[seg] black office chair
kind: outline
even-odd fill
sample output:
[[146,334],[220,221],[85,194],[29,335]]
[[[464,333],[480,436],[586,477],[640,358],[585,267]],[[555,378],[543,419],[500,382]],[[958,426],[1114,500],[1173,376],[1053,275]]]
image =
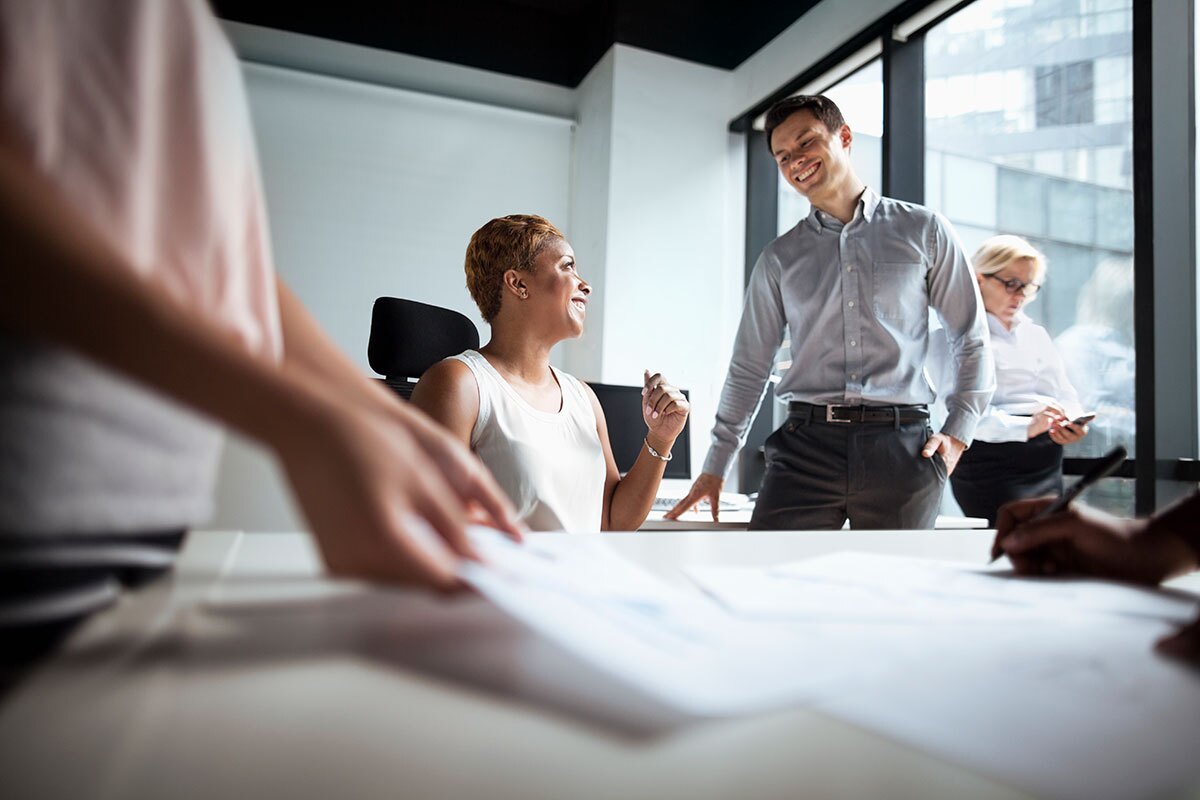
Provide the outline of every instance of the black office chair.
[[417,379],[432,365],[445,358],[480,346],[479,333],[474,323],[464,315],[454,310],[400,298],[382,297],[374,302],[368,350],[369,365],[378,373],[384,376],[383,382],[406,400],[410,398]]

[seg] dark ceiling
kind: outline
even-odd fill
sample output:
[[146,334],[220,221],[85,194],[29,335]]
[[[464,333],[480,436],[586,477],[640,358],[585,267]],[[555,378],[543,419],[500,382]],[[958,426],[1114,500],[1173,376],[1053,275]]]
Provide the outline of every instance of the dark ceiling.
[[312,3],[271,0],[212,0],[217,15],[225,19],[425,57],[575,88],[613,43],[617,42],[716,67],[734,69],[812,7],[820,0],[724,0],[720,2],[688,2],[677,0],[467,0],[440,2],[393,2],[358,0]]

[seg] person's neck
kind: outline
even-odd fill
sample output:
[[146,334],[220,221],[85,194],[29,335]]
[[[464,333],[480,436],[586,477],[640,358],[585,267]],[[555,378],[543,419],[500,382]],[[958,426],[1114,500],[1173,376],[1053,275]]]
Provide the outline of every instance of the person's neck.
[[496,367],[508,377],[514,378],[529,385],[536,386],[542,385],[554,380],[550,368],[550,353],[555,343],[549,343],[527,333],[506,326],[493,324],[492,337],[486,346],[480,347],[480,352]]
[[1016,316],[1007,319],[997,314],[990,312],[986,312],[1006,331],[1011,332],[1012,329],[1016,321]]
[[846,181],[844,185],[835,188],[827,195],[810,199],[810,203],[817,209],[838,219],[843,225],[847,224],[853,219],[856,207],[862,196],[866,187],[857,177],[852,175],[850,180]]

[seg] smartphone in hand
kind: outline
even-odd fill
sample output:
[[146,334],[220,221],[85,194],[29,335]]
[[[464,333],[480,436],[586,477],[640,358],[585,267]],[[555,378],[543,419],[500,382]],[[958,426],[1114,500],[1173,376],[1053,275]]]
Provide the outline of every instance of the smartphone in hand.
[[1097,414],[1094,412],[1087,412],[1072,420],[1071,419],[1071,424],[1077,426],[1082,426],[1088,424],[1096,418]]

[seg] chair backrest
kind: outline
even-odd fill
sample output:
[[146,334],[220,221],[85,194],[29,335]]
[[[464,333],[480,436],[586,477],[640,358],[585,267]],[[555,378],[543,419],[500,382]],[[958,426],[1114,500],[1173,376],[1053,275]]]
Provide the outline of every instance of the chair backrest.
[[408,378],[418,378],[432,365],[445,358],[480,346],[479,332],[474,323],[464,315],[454,310],[400,298],[382,297],[374,302],[368,349],[368,361],[373,370],[384,376],[384,382],[407,399],[414,385]]

